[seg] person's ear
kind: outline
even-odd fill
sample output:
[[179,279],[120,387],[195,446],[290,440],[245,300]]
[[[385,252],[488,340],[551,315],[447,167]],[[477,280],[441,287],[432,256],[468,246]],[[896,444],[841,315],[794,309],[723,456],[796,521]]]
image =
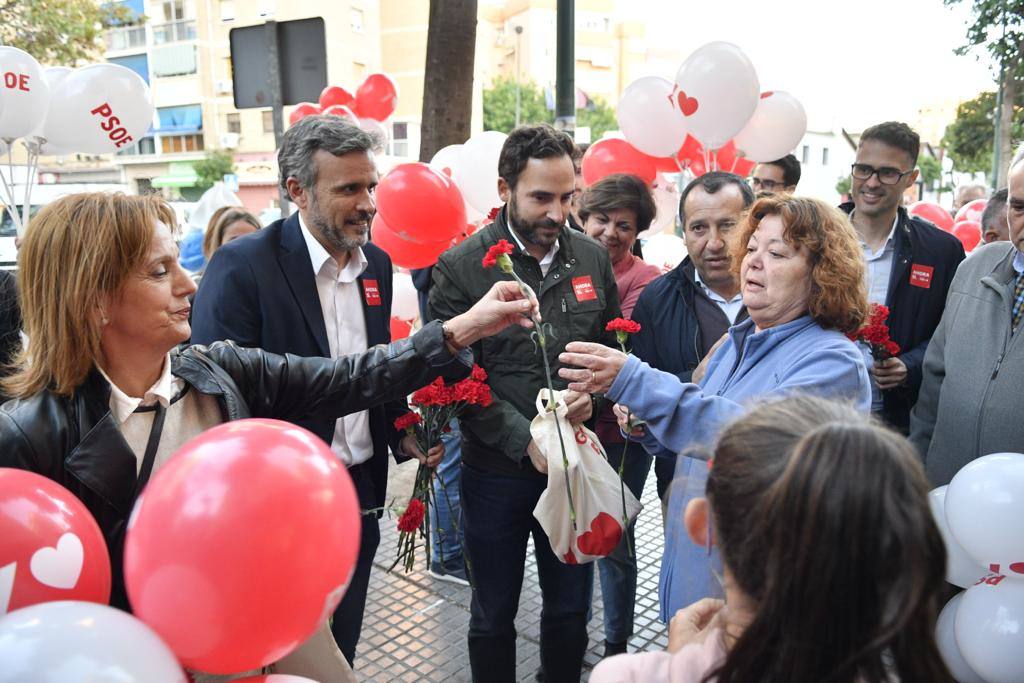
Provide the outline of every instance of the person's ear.
[[684,514],[684,524],[689,537],[697,546],[704,547],[708,545],[710,532],[708,523],[710,511],[707,499],[702,497],[690,500],[687,504]]
[[511,197],[512,191],[510,187],[504,178],[499,177],[497,183],[499,196],[503,203],[508,203]]
[[305,211],[308,207],[309,191],[302,187],[297,179],[293,177],[286,178],[286,186],[290,200],[300,208]]

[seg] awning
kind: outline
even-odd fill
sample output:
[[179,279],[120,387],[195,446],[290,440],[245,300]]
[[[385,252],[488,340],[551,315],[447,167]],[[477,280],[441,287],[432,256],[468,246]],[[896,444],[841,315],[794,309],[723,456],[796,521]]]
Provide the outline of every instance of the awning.
[[194,133],[202,130],[202,115],[201,104],[170,107],[157,108],[159,124],[156,132],[160,134],[173,134]]
[[191,163],[187,162],[172,162],[169,166],[167,175],[156,177],[151,180],[151,186],[156,187],[192,187],[198,185],[199,179]]

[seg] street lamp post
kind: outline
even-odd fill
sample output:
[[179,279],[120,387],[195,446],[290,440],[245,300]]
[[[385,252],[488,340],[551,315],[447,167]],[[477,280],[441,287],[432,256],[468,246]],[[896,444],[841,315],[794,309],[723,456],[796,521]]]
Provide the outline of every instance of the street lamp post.
[[515,70],[516,74],[515,83],[515,126],[518,127],[521,122],[521,101],[520,78],[520,60],[521,36],[523,29],[522,25],[517,25],[513,28],[516,34],[515,57]]

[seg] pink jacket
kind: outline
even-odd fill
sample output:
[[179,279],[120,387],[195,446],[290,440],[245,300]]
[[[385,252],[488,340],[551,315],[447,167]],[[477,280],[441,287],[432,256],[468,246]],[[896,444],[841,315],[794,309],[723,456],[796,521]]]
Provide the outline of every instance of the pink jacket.
[[709,632],[704,642],[688,644],[674,654],[666,652],[648,652],[615,656],[601,661],[594,669],[589,679],[590,683],[700,683],[706,674],[721,663],[725,656],[721,629],[715,629]]

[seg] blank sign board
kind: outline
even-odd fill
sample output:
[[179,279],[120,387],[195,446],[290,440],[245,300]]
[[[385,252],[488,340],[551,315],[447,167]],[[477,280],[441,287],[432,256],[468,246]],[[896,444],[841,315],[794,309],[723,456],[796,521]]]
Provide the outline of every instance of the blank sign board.
[[[327,84],[326,48],[324,21],[321,17],[273,23],[276,32],[278,59],[283,105],[292,105],[307,101],[315,102]],[[272,72],[269,57],[272,47],[266,24],[230,29],[230,40],[233,80],[234,104],[237,109],[269,107],[273,104],[271,77]]]

